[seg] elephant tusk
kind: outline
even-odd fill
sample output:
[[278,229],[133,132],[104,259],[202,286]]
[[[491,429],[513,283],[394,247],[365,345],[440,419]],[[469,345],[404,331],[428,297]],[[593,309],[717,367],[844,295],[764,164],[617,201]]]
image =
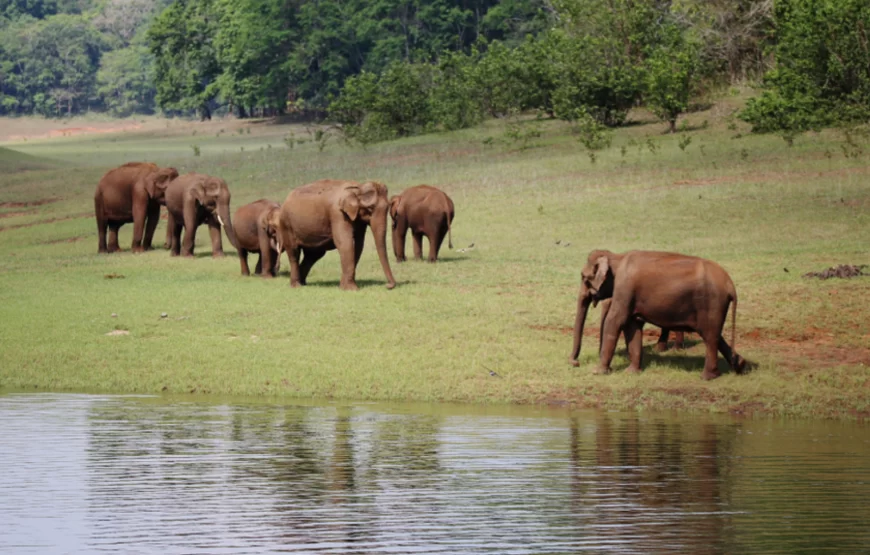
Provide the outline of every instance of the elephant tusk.
[[222,220],[219,214],[217,215],[217,219],[219,223],[222,227],[225,227],[225,225]]

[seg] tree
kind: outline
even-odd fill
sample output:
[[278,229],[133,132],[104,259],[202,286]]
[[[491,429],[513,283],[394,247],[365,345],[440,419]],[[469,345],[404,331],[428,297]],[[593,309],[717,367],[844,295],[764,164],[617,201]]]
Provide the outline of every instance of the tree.
[[749,101],[740,117],[752,124],[754,131],[800,131],[838,124],[842,122],[865,121],[870,117],[870,5],[863,0],[781,0],[776,4],[775,13],[776,67],[765,75],[763,95]]
[[142,44],[137,44],[126,48],[108,52],[103,56],[97,76],[98,91],[107,109],[115,116],[124,117],[134,113],[153,113],[156,91],[153,85],[153,57],[147,47]]
[[690,97],[696,85],[697,73],[699,65],[698,50],[694,42],[686,38],[684,33],[675,27],[670,30],[672,37],[669,44],[664,44],[655,49],[646,62],[646,90],[644,98],[655,115],[669,124],[670,133],[676,133],[676,123],[678,116],[687,110]]
[[177,0],[153,20],[147,34],[149,47],[155,59],[155,82],[158,104],[163,108],[177,110],[197,110],[203,120],[211,118],[211,103],[217,95],[219,89],[216,80],[220,72],[214,43],[219,17],[212,0]]

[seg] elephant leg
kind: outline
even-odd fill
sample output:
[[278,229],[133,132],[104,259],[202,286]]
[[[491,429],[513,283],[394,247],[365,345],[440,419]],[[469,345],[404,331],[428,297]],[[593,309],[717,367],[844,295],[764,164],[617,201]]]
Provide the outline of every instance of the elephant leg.
[[422,259],[422,243],[423,233],[412,230],[412,238],[414,254],[414,258],[419,260]]
[[635,373],[640,373],[642,370],[642,354],[643,350],[642,333],[644,322],[630,317],[623,330],[628,351],[630,364],[626,372]]
[[212,246],[212,258],[218,258],[226,256],[222,248],[221,226],[217,223],[211,223],[208,225]]
[[171,213],[168,215],[168,227],[167,232],[170,237],[170,252],[171,256],[179,256],[181,247],[181,235],[183,227],[180,222],[175,219]]
[[108,223],[98,212],[97,216],[98,238],[98,253],[108,253],[107,240],[107,231]]
[[[447,229],[446,216],[445,219],[439,226],[435,233],[434,258],[430,250],[430,260],[434,261],[437,260],[438,255],[440,251],[443,241],[447,234]],[[430,248],[431,250],[431,239],[430,241]]]
[[277,277],[280,267],[280,262],[281,252],[270,248],[269,251],[270,257],[270,261],[269,265],[268,274],[274,277]]
[[333,233],[335,245],[339,253],[341,266],[341,273],[340,288],[343,290],[359,290],[355,280],[356,258],[355,237],[356,233],[354,229],[349,229],[341,229],[337,232]]
[[407,224],[403,217],[400,217],[396,223],[396,228],[393,234],[394,250],[397,262],[402,262],[406,261],[405,252],[405,245],[408,228],[407,229]]
[[244,276],[249,276],[250,272],[247,260],[248,256],[248,250],[240,248],[238,251],[239,259],[240,260],[241,274]]
[[627,316],[627,309],[615,301],[611,303],[603,328],[601,343],[599,367],[595,371],[596,374],[607,374],[611,372],[610,367],[615,350],[616,344],[621,331],[626,324]]
[[[171,249],[172,243],[172,229],[168,224],[166,230],[166,235],[163,247],[166,249]],[[168,213],[168,221],[171,221],[172,215]]]
[[667,351],[668,347],[668,338],[671,331],[667,328],[662,328],[661,333],[656,344],[654,348],[656,352],[662,352]]
[[681,331],[677,331],[679,332],[675,332],[675,341],[674,348],[678,350],[684,350],[684,339],[685,333]]
[[147,212],[146,223],[142,245],[143,250],[151,250],[155,231],[159,221],[160,211],[160,205],[154,201],[149,207]]
[[428,262],[432,263],[436,262],[437,258],[437,253],[439,244],[438,237],[438,232],[436,229],[434,232],[430,232],[426,234],[428,241],[429,245]]
[[604,330],[605,323],[610,307],[611,303],[611,299],[607,299],[601,302],[600,328],[599,331],[599,356],[600,356],[603,344]]
[[133,221],[134,229],[131,250],[134,252],[143,252],[143,237],[148,215],[148,205],[146,200],[133,198]]
[[121,250],[119,245],[118,238],[118,231],[122,224],[114,222],[109,222],[108,227],[109,227],[108,242],[108,252],[110,253],[117,252]]
[[197,218],[196,207],[192,206],[185,206],[183,215],[185,232],[182,247],[182,256],[187,257],[193,257],[194,251],[196,231],[198,223]]
[[705,380],[711,380],[719,377],[720,373],[717,367],[718,347],[719,335],[715,333],[706,333],[701,335],[704,341],[706,349],[704,370],[701,377]]
[[718,350],[736,373],[743,374],[745,370],[746,360],[741,356],[732,350],[723,337],[720,334],[717,344]]
[[[305,280],[301,278],[301,271],[299,262],[300,252],[301,249],[297,246],[288,246],[287,251],[290,267],[290,287],[298,287],[305,284]],[[306,254],[306,260],[308,257]]]
[[255,275],[261,275],[263,270],[263,256],[262,251],[259,255],[257,263],[255,269]]
[[303,248],[302,251],[304,255],[299,269],[301,282],[302,286],[306,283],[308,274],[315,263],[325,255],[326,251],[322,249],[313,249]]

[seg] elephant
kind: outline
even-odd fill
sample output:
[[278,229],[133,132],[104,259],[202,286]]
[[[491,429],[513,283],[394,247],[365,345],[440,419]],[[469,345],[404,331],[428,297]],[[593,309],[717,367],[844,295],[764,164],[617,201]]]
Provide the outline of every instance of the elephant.
[[[208,224],[212,245],[212,257],[224,257],[221,236],[222,225],[230,242],[237,249],[239,248],[230,216],[230,194],[227,184],[223,179],[203,174],[187,173],[174,179],[166,189],[165,198],[168,215],[168,226],[172,237],[170,250],[173,257],[182,254],[186,257],[193,257],[196,228],[203,223]],[[181,240],[182,227],[186,230],[182,244]]]
[[426,185],[420,185],[408,189],[390,199],[390,213],[392,221],[392,242],[397,262],[405,262],[405,238],[409,228],[412,234],[415,259],[422,259],[422,237],[426,236],[429,243],[428,262],[435,262],[445,235],[447,235],[449,248],[453,249],[452,240],[451,225],[455,214],[453,202],[447,194],[437,188]]
[[171,167],[161,168],[152,163],[140,162],[130,162],[107,172],[100,180],[94,194],[95,215],[98,228],[98,253],[112,253],[120,250],[118,243],[118,230],[123,224],[133,222],[134,228],[132,251],[139,252],[151,249],[152,240],[159,218],[160,206],[165,204],[164,194],[168,184],[178,176],[177,170]]
[[249,276],[250,272],[247,261],[248,253],[253,252],[260,253],[254,273],[266,278],[276,277],[280,264],[280,259],[282,248],[279,242],[278,231],[280,208],[278,203],[264,199],[261,199],[238,208],[233,217],[233,223],[237,241],[242,275]]
[[[304,286],[310,269],[329,250],[338,249],[341,262],[341,273],[340,288],[344,290],[358,290],[354,274],[364,246],[366,227],[371,228],[381,265],[387,280],[387,289],[393,289],[396,285],[389,263],[386,247],[386,223],[388,204],[387,187],[381,183],[372,181],[361,183],[352,181],[324,179],[302,186],[291,191],[281,207],[279,221],[280,243],[287,252],[290,264],[290,286],[295,287]],[[300,265],[300,251],[304,256]]]
[[[706,359],[702,378],[709,380],[718,377],[717,350],[721,352],[726,360],[737,373],[743,373],[746,362],[735,350],[737,296],[735,287],[728,273],[715,262],[682,254],[651,251],[634,251],[618,254],[605,250],[592,250],[581,273],[582,282],[578,298],[571,363],[577,367],[584,327],[589,305],[612,298],[602,328],[599,366],[595,369],[597,374],[610,374],[610,366],[620,330],[625,335],[630,361],[629,372],[641,372],[642,342],[642,326],[648,322],[668,330],[698,332],[706,345]],[[732,303],[732,341],[730,347],[721,335],[729,307]]]
[[[658,352],[664,352],[668,350],[668,338],[670,334],[670,330],[666,328],[663,328],[655,346],[655,350]],[[600,322],[602,327],[601,332],[603,332],[603,325],[609,310],[612,299],[607,299],[601,302],[601,311]],[[684,348],[684,332],[678,330],[675,334],[675,343],[674,348],[680,350]],[[601,338],[604,336],[600,333],[599,338],[599,353],[601,346]]]

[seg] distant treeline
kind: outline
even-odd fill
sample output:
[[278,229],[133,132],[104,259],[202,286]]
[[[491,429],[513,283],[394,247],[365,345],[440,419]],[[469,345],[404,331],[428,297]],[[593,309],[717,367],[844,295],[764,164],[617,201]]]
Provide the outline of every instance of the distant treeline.
[[741,115],[760,131],[800,130],[866,119],[870,110],[870,4],[865,0],[443,0],[61,0],[0,0],[0,114],[66,115],[95,110],[120,115],[156,112],[200,115],[232,112],[241,117],[313,110],[326,112],[349,135],[365,142],[433,130],[466,127],[489,117],[536,110],[543,114],[602,125],[619,125],[630,107],[643,103],[673,127],[693,96],[728,83],[747,80],[764,88]]

